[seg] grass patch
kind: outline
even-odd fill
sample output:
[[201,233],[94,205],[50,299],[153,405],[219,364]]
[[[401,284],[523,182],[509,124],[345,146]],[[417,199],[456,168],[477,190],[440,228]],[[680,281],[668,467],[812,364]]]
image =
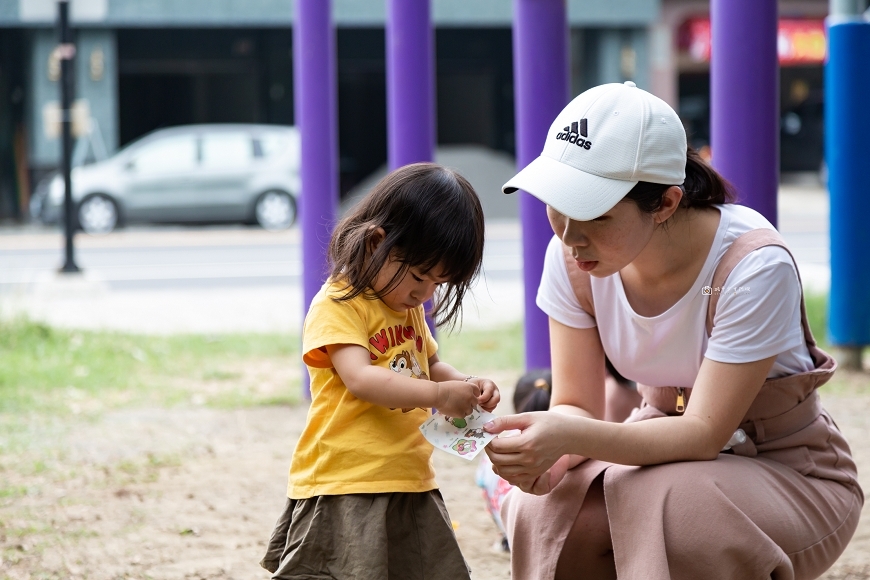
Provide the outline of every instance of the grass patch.
[[[0,322],[0,480],[8,469],[17,474],[52,480],[65,477],[50,445],[44,448],[34,442],[64,437],[71,417],[76,417],[76,425],[96,420],[107,410],[134,407],[206,406],[223,409],[235,409],[252,406],[297,404],[301,398],[300,377],[302,368],[299,337],[284,335],[190,335],[152,336],[118,332],[66,330],[23,319]],[[468,329],[453,335],[440,333],[441,357],[465,372],[487,376],[495,370],[521,372],[523,365],[522,327],[518,324],[503,329],[485,330]],[[173,457],[149,457],[147,461],[120,461],[110,472],[119,481],[150,481],[163,467],[172,466]],[[27,491],[10,480],[0,487],[0,502],[13,501]],[[10,459],[22,452],[31,457],[25,462]]]
[[[65,330],[22,319],[0,322],[0,413],[45,412],[75,414],[139,404],[169,406],[192,403],[224,408],[297,403],[300,395],[298,372],[301,368],[298,337],[278,334],[193,335],[151,336],[114,332]],[[525,364],[522,325],[518,323],[497,329],[465,329],[454,334],[439,333],[440,357],[461,371],[476,374],[494,371],[522,372]],[[827,349],[827,294],[807,294],[805,298],[809,323],[820,345]],[[261,388],[275,374],[273,369],[291,369],[293,378],[278,377],[282,384]]]
[[827,339],[827,308],[828,298],[827,294],[807,293],[804,297],[808,321],[814,336],[817,342],[822,348],[827,350],[829,346]]
[[[138,403],[169,406],[190,401],[203,384],[211,385],[197,402],[210,405],[212,398],[222,407],[228,398],[235,404],[249,405],[275,401],[292,402],[299,390],[298,378],[278,390],[288,394],[279,396],[272,392],[261,393],[244,385],[253,381],[257,365],[265,363],[295,369],[299,366],[299,340],[293,336],[274,334],[241,334],[216,337],[199,335],[148,336],[114,332],[83,331],[58,329],[24,319],[0,322],[0,413],[17,413],[29,411],[75,414]],[[243,394],[232,395],[237,388]]]
[[23,496],[27,495],[27,487],[22,485],[14,485],[12,486],[6,486],[0,487],[0,499],[23,497]]
[[439,358],[463,372],[474,374],[494,370],[522,372],[524,365],[523,326],[518,323],[497,329],[466,329],[451,335],[444,332],[438,334],[439,350]]
[[861,396],[866,396],[870,390],[870,378],[863,372],[838,369],[829,382],[819,388],[825,394],[850,397]]

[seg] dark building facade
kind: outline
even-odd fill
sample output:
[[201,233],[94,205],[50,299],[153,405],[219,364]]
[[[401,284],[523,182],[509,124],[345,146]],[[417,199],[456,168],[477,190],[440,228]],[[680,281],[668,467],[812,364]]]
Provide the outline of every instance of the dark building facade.
[[[293,124],[292,27],[292,0],[148,0],[71,0],[71,13],[76,39],[75,92],[90,131],[76,143],[78,159],[98,158],[155,129],[179,124],[229,122]],[[505,0],[432,0],[432,17],[435,28],[438,137],[439,144],[476,144],[514,154],[514,123],[511,27],[512,3]],[[57,41],[54,25],[57,4],[52,0],[0,0],[0,218],[25,218],[28,197],[36,181],[59,165],[60,145],[49,123],[59,97],[57,58],[52,57]],[[385,2],[381,0],[333,0],[333,12],[336,25],[340,166],[343,193],[386,161]],[[572,93],[603,82],[633,80],[649,89],[648,27],[659,17],[660,0],[566,0],[571,34]]]

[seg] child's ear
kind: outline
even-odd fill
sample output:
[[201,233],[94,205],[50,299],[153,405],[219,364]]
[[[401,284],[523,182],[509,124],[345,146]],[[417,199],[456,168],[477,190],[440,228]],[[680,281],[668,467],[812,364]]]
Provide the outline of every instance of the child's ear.
[[367,242],[369,254],[373,254],[382,241],[386,238],[386,232],[382,227],[373,225],[369,227],[369,233]]

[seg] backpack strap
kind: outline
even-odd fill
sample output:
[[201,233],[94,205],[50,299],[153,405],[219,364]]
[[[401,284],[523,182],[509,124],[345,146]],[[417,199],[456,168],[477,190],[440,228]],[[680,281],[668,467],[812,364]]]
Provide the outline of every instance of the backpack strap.
[[[714,318],[719,298],[724,289],[724,284],[736,265],[751,252],[766,246],[780,246],[788,253],[795,265],[799,283],[802,285],[795,260],[780,234],[776,230],[760,228],[745,233],[738,237],[731,245],[725,253],[714,271],[711,285],[712,290],[708,304],[706,320],[706,329],[709,337],[712,333]],[[802,291],[801,300],[801,322],[806,343],[811,349],[817,345],[813,336],[807,319],[804,299]]]
[[568,277],[573,291],[581,307],[586,313],[595,318],[595,314],[593,298],[591,287],[591,278],[589,274],[580,269],[572,255],[570,247],[564,244],[561,244],[566,265]]

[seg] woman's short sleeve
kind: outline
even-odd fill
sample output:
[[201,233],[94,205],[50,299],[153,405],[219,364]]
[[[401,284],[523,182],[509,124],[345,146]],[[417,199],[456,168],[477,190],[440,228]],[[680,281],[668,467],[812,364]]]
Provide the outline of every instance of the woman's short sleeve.
[[714,326],[704,357],[720,362],[733,363],[752,362],[783,353],[800,346],[804,340],[800,314],[801,288],[795,265],[790,256],[782,247],[770,246],[751,252],[733,269],[721,291],[714,319]]
[[582,329],[596,327],[596,319],[583,310],[574,292],[569,279],[563,252],[561,240],[554,235],[546,250],[543,272],[536,299],[536,305],[550,317],[560,323],[570,327]]

